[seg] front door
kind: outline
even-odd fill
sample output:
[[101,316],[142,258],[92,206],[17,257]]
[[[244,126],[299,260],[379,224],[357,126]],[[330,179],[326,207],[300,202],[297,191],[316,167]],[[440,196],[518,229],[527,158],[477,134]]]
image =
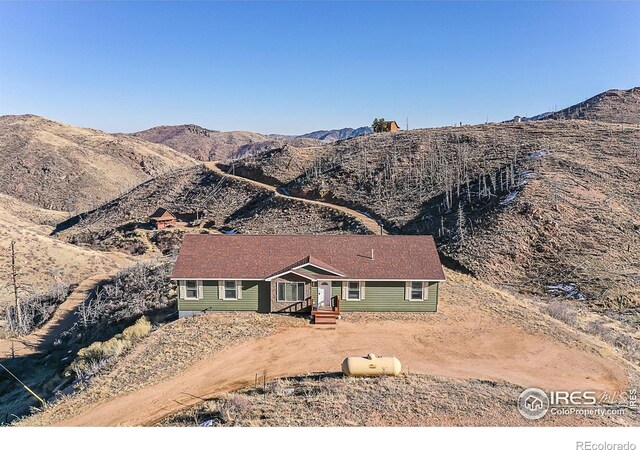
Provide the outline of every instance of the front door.
[[318,288],[318,308],[323,307],[331,307],[331,282],[320,282]]

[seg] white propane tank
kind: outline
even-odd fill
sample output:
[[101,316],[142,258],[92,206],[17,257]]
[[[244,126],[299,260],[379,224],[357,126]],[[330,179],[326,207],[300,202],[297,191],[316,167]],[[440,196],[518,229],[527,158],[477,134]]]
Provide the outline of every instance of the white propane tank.
[[342,370],[345,375],[350,376],[381,376],[385,375],[390,376],[397,376],[401,371],[401,362],[395,357],[377,357],[375,354],[371,353],[364,357],[347,357],[342,364]]

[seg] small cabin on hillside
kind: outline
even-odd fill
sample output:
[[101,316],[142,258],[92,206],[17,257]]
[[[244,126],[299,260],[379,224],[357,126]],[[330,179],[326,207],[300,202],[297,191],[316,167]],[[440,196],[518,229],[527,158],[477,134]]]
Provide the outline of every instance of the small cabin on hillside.
[[437,312],[439,285],[445,277],[432,236],[364,235],[192,235],[185,235],[171,278],[179,284],[178,309],[180,318],[207,312],[224,311],[254,311],[267,313],[290,312],[311,313],[315,323],[335,323],[341,311]]
[[162,229],[168,226],[175,226],[177,221],[176,215],[175,215],[164,208],[158,208],[149,218],[149,220],[156,229]]
[[400,130],[400,128],[397,123],[396,121],[385,121],[386,132],[396,132]]

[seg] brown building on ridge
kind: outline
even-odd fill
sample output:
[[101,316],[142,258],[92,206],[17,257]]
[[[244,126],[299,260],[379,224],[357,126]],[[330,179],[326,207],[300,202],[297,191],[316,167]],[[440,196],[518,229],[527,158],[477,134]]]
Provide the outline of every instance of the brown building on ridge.
[[156,229],[160,229],[164,228],[168,226],[174,226],[177,220],[175,215],[163,208],[158,208],[150,217],[150,222],[154,225]]
[[400,128],[396,122],[397,121],[385,121],[386,129],[387,132],[392,132],[392,133],[397,131],[401,129]]

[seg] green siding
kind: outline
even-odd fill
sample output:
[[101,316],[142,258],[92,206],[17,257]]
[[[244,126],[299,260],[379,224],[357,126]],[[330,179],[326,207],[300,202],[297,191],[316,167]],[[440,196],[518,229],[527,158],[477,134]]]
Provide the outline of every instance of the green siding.
[[318,292],[317,283],[312,283],[310,293],[311,291],[311,297],[313,300],[314,304],[317,304],[317,294]]
[[333,274],[327,271],[313,267],[309,266],[308,266],[295,270],[301,273],[309,274],[314,275],[333,275]]
[[270,293],[270,283],[261,281],[250,281],[244,280],[242,283],[242,298],[237,300],[223,300],[218,297],[218,281],[203,281],[203,298],[199,300],[194,300],[178,299],[178,311],[201,311],[205,310],[222,311],[257,311],[259,310],[267,312],[264,308],[268,308],[269,297]]
[[347,301],[342,299],[340,306],[341,311],[377,311],[381,312],[385,311],[396,312],[435,312],[437,308],[438,284],[434,282],[430,283],[428,288],[427,297],[424,301],[411,301],[405,300],[405,282],[383,281],[378,281],[372,282],[370,281],[365,283],[365,299],[358,301]]
[[332,294],[331,292],[332,297],[341,296],[342,290],[341,285],[342,287],[342,283],[338,281],[339,282],[332,282]]
[[[437,312],[437,305],[439,289],[439,283],[430,281],[425,301],[411,301],[405,300],[405,283],[394,281],[370,281],[365,283],[365,299],[358,301],[348,301],[341,299],[341,311],[364,311],[381,312],[386,311],[405,312]],[[242,299],[236,300],[223,300],[218,297],[218,281],[203,281],[203,299],[197,300],[178,299],[178,311],[249,311],[270,312],[270,304],[271,287],[269,282],[261,281],[246,281],[242,281]],[[341,282],[333,281],[332,286],[332,296],[341,296]],[[315,282],[311,287],[312,298],[317,302],[317,286]]]

